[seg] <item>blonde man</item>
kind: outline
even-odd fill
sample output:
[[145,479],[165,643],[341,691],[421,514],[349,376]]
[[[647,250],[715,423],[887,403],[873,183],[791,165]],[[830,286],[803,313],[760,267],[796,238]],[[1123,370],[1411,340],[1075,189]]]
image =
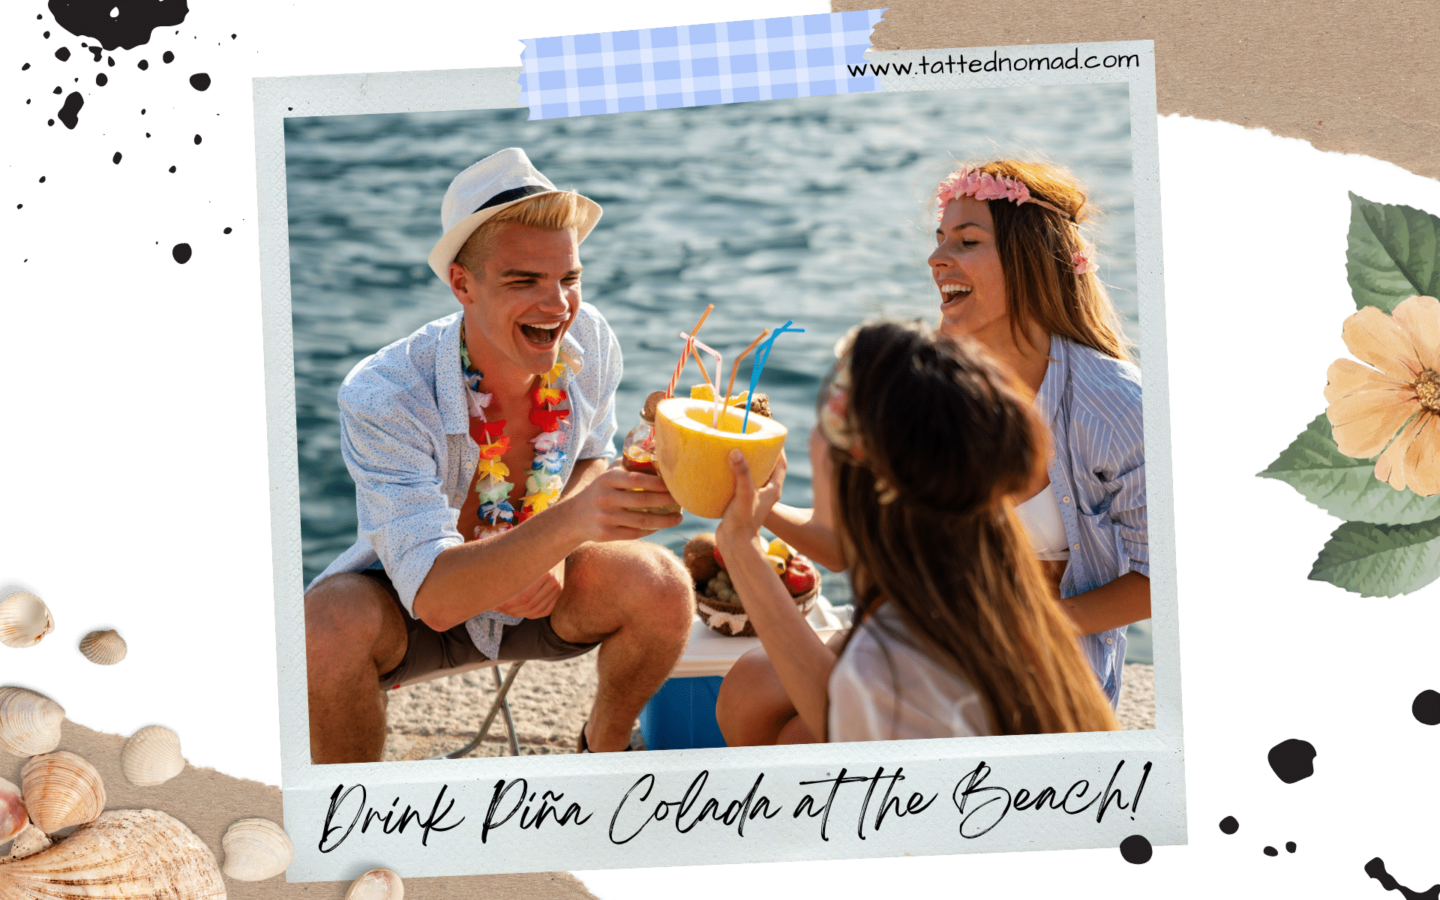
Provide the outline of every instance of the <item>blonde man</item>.
[[672,553],[638,539],[681,518],[631,511],[673,503],[659,478],[610,467],[616,424],[613,400],[623,370],[619,345],[600,312],[581,300],[579,247],[602,213],[590,199],[558,189],[513,147],[478,162],[453,179],[442,205],[443,236],[429,256],[430,265],[463,307],[358,363],[341,387],[342,454],[357,487],[359,540],[315,579],[305,595],[311,747],[315,764],[380,760],[385,734],[384,691],[396,684],[476,660],[565,659],[599,646],[597,699],[577,742],[581,751],[627,750],[632,722],[683,651],[694,611],[689,577]]

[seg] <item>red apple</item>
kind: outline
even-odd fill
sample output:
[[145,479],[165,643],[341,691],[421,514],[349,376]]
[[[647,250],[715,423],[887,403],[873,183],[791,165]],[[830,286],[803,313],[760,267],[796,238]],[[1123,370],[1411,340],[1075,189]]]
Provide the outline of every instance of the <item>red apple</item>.
[[813,589],[818,579],[818,574],[808,559],[798,554],[791,558],[790,562],[782,576],[783,581],[788,591],[794,596],[799,596]]

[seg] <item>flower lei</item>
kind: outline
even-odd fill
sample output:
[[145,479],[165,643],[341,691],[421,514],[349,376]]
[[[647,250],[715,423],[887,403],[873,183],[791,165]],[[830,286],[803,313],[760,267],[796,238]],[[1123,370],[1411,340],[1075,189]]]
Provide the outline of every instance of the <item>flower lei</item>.
[[567,400],[567,392],[553,386],[568,366],[559,359],[550,371],[540,376],[540,382],[530,394],[532,405],[529,420],[543,429],[531,442],[535,447],[535,455],[526,484],[527,493],[523,496],[521,509],[517,512],[509,500],[514,484],[507,480],[510,473],[502,458],[510,446],[510,437],[504,434],[506,420],[488,421],[484,412],[493,396],[480,390],[483,374],[473,367],[461,328],[461,359],[471,413],[470,434],[480,447],[480,458],[476,473],[486,476],[475,481],[480,504],[478,514],[481,521],[504,531],[546,509],[559,498],[563,485],[561,474],[566,464],[565,437],[559,426],[570,412],[553,408]]
[[[995,176],[978,168],[967,166],[949,174],[937,187],[935,197],[938,206],[936,220],[942,221],[947,203],[965,196],[973,196],[977,201],[1008,200],[1018,206],[1028,202],[1061,214],[1074,223],[1076,218],[1049,203],[1032,196],[1027,185],[1017,179],[1004,176]],[[1082,250],[1073,254],[1071,261],[1077,276],[1098,271],[1097,254],[1095,244],[1082,241]]]

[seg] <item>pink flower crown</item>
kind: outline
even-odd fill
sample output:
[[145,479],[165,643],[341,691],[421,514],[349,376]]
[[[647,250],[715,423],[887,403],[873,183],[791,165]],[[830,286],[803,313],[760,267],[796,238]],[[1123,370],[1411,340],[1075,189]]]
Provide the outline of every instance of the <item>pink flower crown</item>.
[[[952,201],[969,195],[980,201],[1007,199],[1018,206],[1028,202],[1060,214],[1072,223],[1076,221],[1072,215],[1045,201],[1034,198],[1024,182],[1005,176],[995,176],[978,168],[967,166],[953,172],[940,183],[936,190],[937,222],[943,219],[945,208]],[[1072,262],[1076,276],[1098,270],[1096,247],[1087,242],[1081,251],[1072,255]]]

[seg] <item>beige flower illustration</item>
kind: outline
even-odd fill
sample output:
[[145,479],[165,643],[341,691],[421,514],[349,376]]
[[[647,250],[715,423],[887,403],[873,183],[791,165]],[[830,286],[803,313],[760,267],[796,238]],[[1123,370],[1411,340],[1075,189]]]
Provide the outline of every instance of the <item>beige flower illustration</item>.
[[1345,320],[1342,336],[1349,351],[1369,366],[1341,358],[1329,367],[1325,395],[1330,404],[1326,412],[1339,450],[1347,456],[1364,459],[1379,455],[1374,475],[1397,490],[1408,488],[1423,497],[1440,493],[1440,299],[1418,295],[1401,302],[1390,316],[1375,307],[1366,307]]

